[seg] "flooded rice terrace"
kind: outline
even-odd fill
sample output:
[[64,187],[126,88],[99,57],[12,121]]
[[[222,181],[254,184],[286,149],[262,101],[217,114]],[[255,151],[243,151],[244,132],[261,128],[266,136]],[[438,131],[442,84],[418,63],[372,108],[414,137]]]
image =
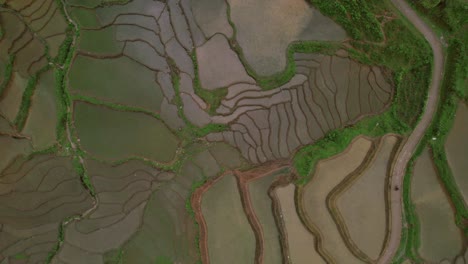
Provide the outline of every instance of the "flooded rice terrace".
[[[403,91],[401,67],[411,65],[405,54],[391,59],[389,53],[402,50],[393,43],[401,34],[417,39],[388,1],[335,1],[332,13],[326,1],[272,0],[0,0],[0,263],[88,263],[141,263],[268,264],[291,263],[377,263],[389,242],[391,205],[389,197],[392,168],[412,126],[399,117],[394,105],[414,102]],[[412,204],[419,228],[416,232],[421,243],[415,250],[419,255],[415,262],[463,261],[467,241],[460,231],[460,213],[452,208],[452,201],[433,167],[429,149],[416,161],[409,194],[405,188],[405,201]],[[461,103],[445,147],[457,188],[466,200],[468,193],[466,173],[468,107]],[[398,261],[411,261],[405,254]]]

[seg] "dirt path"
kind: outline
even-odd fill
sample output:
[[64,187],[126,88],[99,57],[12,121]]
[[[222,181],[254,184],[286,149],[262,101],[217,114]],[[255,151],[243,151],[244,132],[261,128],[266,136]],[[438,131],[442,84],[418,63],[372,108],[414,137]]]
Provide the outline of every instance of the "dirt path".
[[432,80],[429,90],[425,110],[420,121],[414,130],[405,142],[397,155],[395,163],[393,165],[391,179],[391,186],[392,190],[390,194],[391,210],[390,237],[389,241],[381,257],[379,258],[378,263],[391,263],[391,262],[399,247],[401,238],[402,224],[402,214],[403,204],[401,187],[405,173],[407,165],[415,150],[418,144],[424,135],[431,122],[437,107],[440,88],[444,70],[444,55],[441,42],[437,36],[427,24],[421,19],[404,0],[391,0],[394,5],[424,36],[429,43],[432,49],[434,58],[433,65]]

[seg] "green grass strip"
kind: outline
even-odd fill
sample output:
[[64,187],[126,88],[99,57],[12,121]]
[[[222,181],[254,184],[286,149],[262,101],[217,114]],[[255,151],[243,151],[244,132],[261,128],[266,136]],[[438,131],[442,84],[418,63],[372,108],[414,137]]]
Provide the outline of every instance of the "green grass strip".
[[427,146],[429,136],[426,134],[418,146],[416,150],[408,164],[405,175],[403,181],[403,204],[406,227],[401,231],[406,233],[406,243],[402,249],[405,253],[404,256],[409,259],[414,263],[423,263],[423,261],[418,254],[417,251],[420,245],[420,223],[417,216],[414,205],[411,199],[411,180],[414,173],[414,166],[416,161],[422,153]]
[[69,118],[68,110],[70,107],[70,97],[67,90],[66,85],[65,76],[67,73],[75,50],[72,46],[74,35],[77,34],[73,32],[73,27],[70,25],[67,31],[66,38],[61,45],[59,49],[59,52],[56,58],[56,62],[59,66],[55,68],[54,72],[56,81],[56,91],[58,100],[57,104],[58,108],[58,119],[56,131],[58,141],[61,145],[65,145],[67,141],[66,129]]
[[20,108],[15,119],[13,123],[16,127],[18,131],[22,131],[23,128],[25,124],[26,119],[28,115],[29,109],[31,104],[31,100],[34,93],[38,78],[38,74],[36,74],[29,78],[26,88],[23,93]]
[[[85,153],[80,149],[73,132],[69,131],[72,137],[69,139],[66,131],[67,127],[72,130],[72,118],[71,114],[72,108],[71,104],[72,100],[67,88],[66,76],[70,67],[73,58],[75,53],[74,40],[78,39],[79,35],[79,28],[75,28],[73,24],[69,22],[66,32],[66,38],[62,43],[55,61],[58,65],[55,69],[55,75],[57,88],[56,89],[58,101],[58,122],[56,130],[58,142],[67,150],[71,150],[71,145],[75,143],[76,149],[74,154],[73,152],[73,165],[75,170],[78,174],[82,183],[86,190],[90,192],[91,196],[95,197],[95,192],[88,174],[81,161],[85,157]],[[60,0],[57,0],[57,4],[61,9],[63,15],[68,21],[65,8]]]
[[80,156],[75,156],[73,159],[73,165],[76,171],[80,177],[82,183],[86,190],[87,189],[94,198],[96,194],[94,188],[92,184],[89,176],[85,168],[81,162],[82,157]]
[[23,93],[20,108],[15,118],[14,123],[18,131],[22,131],[23,129],[28,116],[32,100],[40,75],[50,69],[50,68],[49,64],[40,70],[35,74],[29,78],[27,85]]
[[58,252],[58,251],[60,248],[61,243],[63,243],[64,239],[64,223],[69,220],[67,219],[65,219],[65,220],[61,222],[59,226],[58,239],[57,243],[56,243],[52,249],[48,254],[45,263],[47,264],[51,263],[53,259]]
[[13,67],[15,56],[14,54],[10,54],[6,66],[5,70],[3,74],[3,80],[1,84],[0,85],[0,98],[7,87],[11,80],[13,71]]

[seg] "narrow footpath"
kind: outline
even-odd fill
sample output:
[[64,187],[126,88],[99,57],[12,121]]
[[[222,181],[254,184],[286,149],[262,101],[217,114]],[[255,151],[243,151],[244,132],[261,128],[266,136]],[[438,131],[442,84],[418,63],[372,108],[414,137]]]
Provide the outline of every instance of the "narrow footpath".
[[404,177],[408,163],[416,149],[418,144],[422,139],[434,116],[437,108],[440,88],[442,84],[444,69],[444,54],[440,40],[431,27],[424,22],[411,7],[407,4],[405,0],[390,0],[393,4],[424,36],[431,46],[433,54],[433,64],[432,81],[429,88],[428,97],[422,118],[404,144],[397,155],[392,168],[391,177],[391,184],[390,201],[391,205],[390,234],[388,242],[384,251],[378,262],[380,264],[386,264],[391,262],[399,247],[401,241],[403,205],[402,186]]

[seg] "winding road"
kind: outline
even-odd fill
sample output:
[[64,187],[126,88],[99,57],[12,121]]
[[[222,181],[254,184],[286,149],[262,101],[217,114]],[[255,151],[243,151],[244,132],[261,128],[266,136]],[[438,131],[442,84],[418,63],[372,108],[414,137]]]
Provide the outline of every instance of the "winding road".
[[433,64],[432,81],[430,85],[425,110],[419,123],[404,143],[397,155],[395,163],[393,165],[391,175],[391,184],[390,201],[391,205],[390,234],[388,242],[384,251],[378,261],[379,264],[391,263],[399,247],[401,238],[403,205],[402,194],[401,188],[408,163],[431,122],[437,109],[439,93],[443,77],[444,69],[444,54],[441,42],[435,33],[417,14],[404,0],[391,0],[394,6],[422,33],[431,46],[433,54]]

